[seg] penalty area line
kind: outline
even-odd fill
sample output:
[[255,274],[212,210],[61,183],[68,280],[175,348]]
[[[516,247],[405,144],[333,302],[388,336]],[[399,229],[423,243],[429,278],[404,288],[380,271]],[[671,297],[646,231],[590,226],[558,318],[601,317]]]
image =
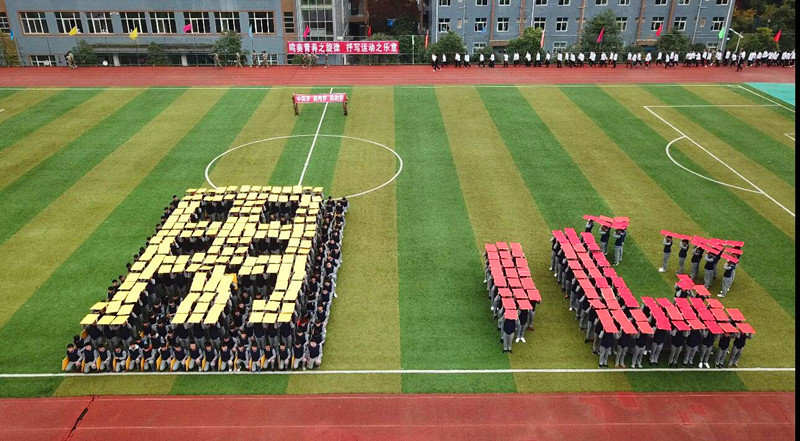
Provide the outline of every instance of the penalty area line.
[[62,377],[82,377],[86,378],[100,376],[198,375],[256,375],[260,374],[273,375],[418,375],[505,374],[517,374],[590,373],[648,372],[652,373],[657,372],[795,372],[795,368],[777,367],[754,367],[750,368],[720,368],[710,369],[688,368],[645,368],[641,369],[627,368],[606,369],[598,368],[575,368],[569,369],[545,368],[489,369],[416,369],[360,370],[319,370],[297,371],[265,371],[257,373],[243,372],[128,372],[121,373],[113,372],[106,372],[89,374],[77,373],[36,373],[0,374],[0,378],[39,378]]

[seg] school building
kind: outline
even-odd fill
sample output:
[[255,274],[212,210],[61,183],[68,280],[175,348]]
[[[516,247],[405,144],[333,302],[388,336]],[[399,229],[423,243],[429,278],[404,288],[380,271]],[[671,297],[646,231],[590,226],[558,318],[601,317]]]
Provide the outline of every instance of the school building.
[[[243,52],[266,51],[272,63],[286,63],[286,42],[299,39],[308,25],[309,31],[306,41],[323,41],[346,40],[349,35],[363,34],[368,17],[367,0],[61,0],[0,0],[0,31],[12,33],[24,65],[64,64],[63,55],[76,45],[78,39],[86,40],[101,58],[114,65],[136,65],[142,58],[151,42],[162,44],[174,64],[192,65],[210,63],[211,46],[225,31],[234,30],[242,34]],[[128,36],[136,27],[139,37],[134,41]],[[77,37],[68,34],[75,26],[78,30]],[[191,23],[191,32],[183,31]]]
[[532,26],[544,29],[545,35],[544,49],[550,51],[566,48],[579,40],[584,26],[592,17],[609,9],[616,15],[616,25],[620,29],[626,45],[652,46],[656,40],[656,32],[663,23],[662,33],[675,29],[685,32],[693,42],[703,43],[710,48],[724,48],[724,42],[718,38],[720,29],[727,29],[733,14],[734,0],[426,0],[426,14],[429,18],[431,40],[435,42],[441,33],[452,31],[462,36],[469,51],[485,47],[503,48],[512,39],[517,37],[524,28]]

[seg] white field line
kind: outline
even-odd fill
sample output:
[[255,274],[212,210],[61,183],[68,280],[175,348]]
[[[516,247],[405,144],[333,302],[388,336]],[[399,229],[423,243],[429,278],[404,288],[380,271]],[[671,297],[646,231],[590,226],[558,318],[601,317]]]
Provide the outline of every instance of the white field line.
[[189,375],[316,375],[415,375],[419,374],[428,375],[496,374],[513,374],[517,373],[530,374],[571,373],[577,374],[586,373],[617,373],[629,371],[642,372],[781,372],[795,372],[795,367],[753,367],[751,368],[726,368],[710,369],[688,368],[646,368],[642,369],[624,368],[607,369],[595,368],[552,369],[548,368],[534,369],[457,369],[431,370],[419,369],[355,370],[318,370],[296,371],[265,371],[257,373],[243,371],[237,372],[130,372],[119,373],[107,372],[89,374],[77,373],[30,373],[0,374],[0,378],[41,378],[64,377],[127,376]]
[[795,137],[795,133],[785,133],[783,134],[794,141],[796,141]]
[[763,95],[760,94],[748,88],[743,87],[742,85],[738,85],[738,87],[753,94],[762,98],[772,103],[777,106],[781,107],[795,114],[795,110],[788,107]]
[[[501,84],[497,85],[477,84],[431,85],[358,85],[336,86],[334,87],[381,88],[391,87],[421,89],[446,88],[552,88],[588,88],[592,87],[609,88],[625,88],[646,86],[651,87],[722,87],[733,88],[741,86],[733,84],[652,84],[642,83],[620,84],[551,84]],[[51,91],[82,90],[145,90],[149,89],[172,90],[252,90],[256,91],[274,89],[278,90],[294,89],[308,85],[297,85],[295,86],[255,86],[251,87],[241,86],[232,86],[228,87],[222,86],[150,86],[116,87],[112,86],[106,87],[0,87],[4,90],[28,90]]]
[[[297,186],[302,185],[303,179],[305,174],[315,147],[319,134],[329,103],[326,102],[315,134],[310,148],[305,162]],[[329,94],[333,92],[333,88],[330,88]]]
[[776,107],[780,105],[776,104],[725,104],[721,105],[713,104],[697,104],[693,105],[657,105],[645,106],[651,108],[696,108],[715,107],[726,108],[749,107]]
[[756,193],[761,193],[753,189],[744,188],[716,180],[696,172],[684,166],[674,159],[671,154],[670,151],[672,144],[680,140],[685,139],[685,135],[672,140],[668,143],[665,149],[666,153],[669,158],[673,163],[686,171],[699,177],[721,185],[744,191]]
[[[760,188],[717,156],[712,153],[658,114],[650,108],[652,106],[643,106],[647,111],[670,127],[683,137],[687,139],[710,156],[715,159],[743,180],[753,187],[757,191],[765,196],[793,217],[796,217],[794,213]],[[762,107],[759,105],[754,105],[754,107]]]

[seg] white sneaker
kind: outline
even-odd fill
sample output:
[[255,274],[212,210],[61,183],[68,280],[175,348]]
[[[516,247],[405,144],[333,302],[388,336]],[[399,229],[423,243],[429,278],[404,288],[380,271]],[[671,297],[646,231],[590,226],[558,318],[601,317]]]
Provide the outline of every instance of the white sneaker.
[[526,343],[526,339],[525,341],[524,337],[522,337],[520,338],[523,343]]
[[666,270],[665,268],[659,268],[659,269],[658,271],[662,273],[667,271]]
[[548,269],[551,271],[553,271],[553,268],[551,267]]
[[520,338],[516,338],[515,341],[516,342],[520,342]]
[[702,362],[701,361],[698,365],[698,368],[702,368],[704,367]]

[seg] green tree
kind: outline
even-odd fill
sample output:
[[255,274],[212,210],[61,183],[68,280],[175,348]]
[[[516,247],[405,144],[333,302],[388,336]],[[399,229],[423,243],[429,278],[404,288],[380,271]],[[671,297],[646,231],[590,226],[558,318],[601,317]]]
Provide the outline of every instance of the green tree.
[[756,14],[755,10],[751,9],[741,10],[735,7],[731,24],[731,28],[741,33],[752,32],[755,30],[755,18]]
[[533,60],[535,57],[537,50],[543,54],[544,54],[544,50],[540,46],[542,30],[537,28],[526,27],[520,37],[510,40],[507,47],[508,52],[512,54],[516,52],[520,54],[521,61],[523,59],[526,52],[530,52]]
[[151,42],[147,49],[147,64],[154,66],[166,66],[170,65],[170,61],[163,47],[155,42]]
[[664,52],[669,52],[673,51],[681,53],[688,51],[691,45],[691,41],[685,33],[674,29],[669,32],[662,33],[655,45],[658,50]]
[[761,51],[766,50],[770,51],[778,49],[778,45],[774,40],[773,32],[771,28],[761,27],[754,33],[747,33],[742,40],[741,48],[748,52],[755,51]]
[[20,66],[20,59],[15,43],[10,39],[10,35],[6,33],[0,32],[0,56],[2,56],[2,63],[7,66]]
[[[580,42],[576,45],[576,49],[585,52],[594,51],[598,52],[603,51],[613,51],[617,52],[624,47],[624,43],[621,34],[616,24],[616,14],[610,9],[598,14],[597,14],[588,21],[584,27]],[[598,36],[603,29],[603,39],[601,43],[597,43]]]
[[94,49],[89,43],[84,40],[79,40],[77,46],[72,49],[72,51],[76,64],[80,66],[92,66],[98,64],[98,59],[94,51]]
[[446,34],[442,35],[436,43],[429,45],[427,53],[427,59],[430,60],[430,55],[435,53],[439,56],[445,54],[449,60],[453,60],[454,55],[456,52],[463,54],[466,50],[462,37],[452,31],[448,31]]
[[240,34],[232,30],[230,30],[213,43],[212,52],[218,54],[224,64],[227,60],[233,59],[236,52],[242,54],[242,39]]

